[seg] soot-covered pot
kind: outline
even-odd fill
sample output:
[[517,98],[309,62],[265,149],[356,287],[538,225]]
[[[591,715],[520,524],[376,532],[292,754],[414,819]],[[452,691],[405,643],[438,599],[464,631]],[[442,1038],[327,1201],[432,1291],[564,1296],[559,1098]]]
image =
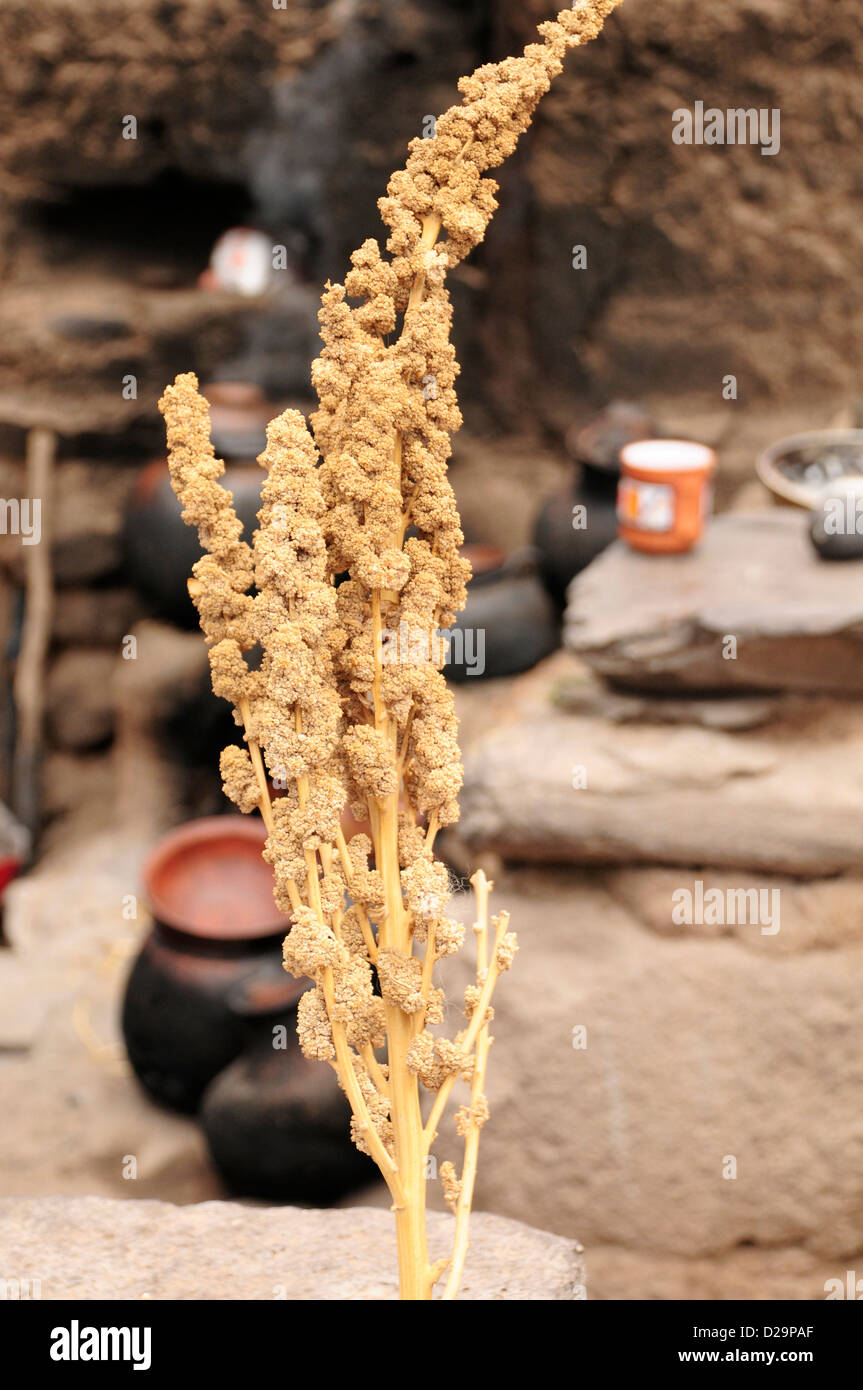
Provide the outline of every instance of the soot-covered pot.
[[561,624],[552,602],[537,573],[534,552],[528,548],[508,556],[489,545],[467,545],[463,552],[471,562],[473,574],[468,586],[467,603],[446,635],[447,657],[444,673],[448,679],[458,682],[484,677],[491,678],[513,675],[528,670],[558,647]]
[[262,823],[232,814],[195,820],[167,834],[155,847],[144,866],[144,887],[154,917],[153,928],[135,962],[128,981],[122,1011],[122,1027],[129,1057],[139,1081],[155,1100],[178,1111],[194,1112],[207,1085],[274,1021],[292,1013],[307,983],[288,976],[282,967],[282,944],[291,921],[276,909],[272,895],[272,871],[260,856],[266,833]]
[[573,464],[572,476],[568,482],[542,504],[535,523],[534,535],[539,571],[550,593],[560,609],[565,605],[567,587],[574,577],[590,564],[617,536],[616,498],[620,472],[620,451],[628,442],[654,437],[656,431],[655,422],[641,407],[625,402],[614,402],[583,426],[574,426],[566,435],[566,446]]
[[[180,504],[172,489],[167,463],[160,458],[145,466],[136,481],[125,518],[123,540],[125,561],[132,583],[156,614],[188,629],[197,625],[197,616],[186,587],[192,567],[202,554],[195,530],[182,521]],[[256,525],[264,473],[256,461],[266,444],[266,425],[273,411],[260,388],[249,382],[216,382],[201,388],[210,404],[211,436],[216,455],[225,460],[226,470],[219,482],[232,493],[234,508],[243,525],[245,540],[250,541]]]
[[306,1059],[300,1050],[294,1017],[283,1028],[271,1027],[211,1082],[202,1099],[200,1117],[211,1158],[229,1190],[235,1195],[273,1201],[305,1202],[324,1206],[357,1187],[376,1181],[378,1173],[373,1161],[357,1149],[350,1138],[350,1108],[332,1070],[324,1064]]

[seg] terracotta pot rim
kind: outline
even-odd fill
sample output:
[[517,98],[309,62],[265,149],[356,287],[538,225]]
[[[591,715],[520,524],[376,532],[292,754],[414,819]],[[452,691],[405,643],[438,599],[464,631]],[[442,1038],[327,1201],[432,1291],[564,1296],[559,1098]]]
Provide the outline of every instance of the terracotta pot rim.
[[[617,477],[620,471],[620,451],[630,442],[658,437],[655,423],[644,408],[632,402],[622,413],[614,408],[626,403],[612,402],[599,413],[581,424],[573,422],[565,432],[564,446],[571,461],[577,465],[607,477]],[[616,458],[597,446],[600,440],[616,434],[620,440]]]
[[471,563],[472,578],[477,578],[500,569],[506,561],[507,557],[506,551],[493,543],[485,542],[466,542],[460,549],[460,555]]
[[252,411],[256,413],[267,409],[268,404],[265,392],[258,383],[233,378],[217,379],[206,381],[200,388],[200,393],[207,401],[210,406],[245,412]]
[[141,877],[154,920],[159,924],[191,937],[203,940],[224,941],[251,941],[277,935],[288,928],[288,918],[272,903],[272,916],[228,934],[204,928],[184,915],[178,914],[161,895],[156,885],[158,870],[183,854],[185,850],[219,840],[240,840],[256,844],[262,849],[267,837],[266,829],[260,820],[240,815],[217,815],[194,819],[166,832],[146,856],[141,867]]

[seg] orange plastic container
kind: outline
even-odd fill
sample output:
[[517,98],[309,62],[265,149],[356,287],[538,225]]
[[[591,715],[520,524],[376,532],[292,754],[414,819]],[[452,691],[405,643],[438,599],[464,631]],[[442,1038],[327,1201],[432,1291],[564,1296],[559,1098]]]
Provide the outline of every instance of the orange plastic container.
[[634,549],[654,553],[680,553],[690,550],[699,540],[712,503],[712,476],[716,463],[715,452],[706,446],[685,440],[646,439],[626,444],[620,453],[621,475],[617,497],[618,534]]

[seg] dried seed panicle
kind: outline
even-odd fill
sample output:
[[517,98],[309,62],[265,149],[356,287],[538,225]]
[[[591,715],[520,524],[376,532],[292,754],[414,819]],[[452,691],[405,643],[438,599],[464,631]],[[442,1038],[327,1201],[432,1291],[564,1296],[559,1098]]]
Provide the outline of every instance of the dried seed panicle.
[[[213,690],[232,705],[246,745],[225,748],[220,763],[224,791],[244,813],[258,806],[268,829],[264,857],[273,868],[275,903],[293,919],[283,952],[286,970],[314,981],[298,1005],[298,1035],[305,1056],[331,1063],[350,1102],[352,1138],[379,1165],[393,1196],[397,1216],[403,1297],[426,1298],[443,1265],[427,1265],[422,1217],[425,1193],[416,1155],[427,1153],[451,1090],[458,1080],[470,1081],[471,1097],[455,1118],[466,1147],[461,1176],[450,1162],[440,1165],[445,1198],[456,1214],[456,1241],[444,1298],[454,1297],[465,1256],[479,1133],[489,1114],[483,1089],[495,982],[512,963],[517,944],[504,913],[488,922],[489,882],[476,874],[478,966],[465,995],[466,1025],[452,1041],[429,1031],[444,1020],[444,996],[433,982],[433,965],[462,946],[465,927],[448,915],[450,876],[432,852],[437,829],[457,821],[462,772],[454,710],[440,637],[464,605],[470,569],[461,552],[464,538],[447,470],[452,435],[461,425],[446,276],[481,240],[497,205],[492,171],[512,152],[570,48],[592,39],[619,0],[575,0],[517,57],[482,66],[458,83],[462,100],[438,118],[431,138],[411,141],[406,166],[393,175],[378,208],[387,231],[384,249],[372,238],[353,253],[344,284],[327,283],[319,315],[323,347],[311,370],[318,401],[309,426],[299,411],[286,410],[268,425],[259,523],[251,545],[245,540],[210,439],[208,410],[193,373],[179,375],[159,401],[167,426],[171,482],[204,550],[189,585],[209,649]],[[425,1129],[419,1111],[418,1084],[437,1093]],[[345,804],[371,833],[342,834]],[[374,1056],[386,1041],[387,1064]]]

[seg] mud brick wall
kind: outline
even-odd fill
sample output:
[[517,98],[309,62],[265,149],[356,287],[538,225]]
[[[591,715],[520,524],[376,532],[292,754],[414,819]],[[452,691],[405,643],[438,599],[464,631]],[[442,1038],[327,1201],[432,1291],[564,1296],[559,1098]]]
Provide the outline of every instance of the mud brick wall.
[[[557,392],[658,391],[718,393],[717,379],[734,371],[748,395],[823,392],[856,384],[862,321],[847,285],[863,249],[855,205],[863,173],[859,145],[863,100],[858,78],[863,22],[856,0],[820,0],[803,8],[789,0],[626,0],[597,43],[574,55],[515,161],[502,172],[501,213],[457,287],[464,395],[493,421],[550,408]],[[84,253],[127,285],[168,274],[164,261],[200,258],[219,229],[248,215],[296,251],[311,284],[342,274],[349,250],[379,226],[374,202],[423,118],[453,100],[458,74],[529,39],[532,25],[552,9],[546,0],[392,1],[341,5],[294,0],[282,11],[255,0],[144,0],[132,7],[110,0],[9,0],[0,13],[0,191],[4,196],[4,259],[11,282],[42,254],[59,274],[58,224],[77,263]],[[131,307],[135,359],[154,393],[192,334],[203,357],[225,351],[237,312],[219,314],[157,297]],[[671,112],[698,100],[719,107],[779,108],[782,148],[773,158],[750,146],[674,146]],[[34,334],[0,334],[0,398],[36,373]],[[121,355],[118,344],[74,365],[53,361],[55,391],[64,376],[91,383]],[[20,328],[29,308],[14,296],[1,327]],[[571,269],[572,245],[587,246],[588,270]],[[137,140],[119,138],[124,114],[137,118]]]

